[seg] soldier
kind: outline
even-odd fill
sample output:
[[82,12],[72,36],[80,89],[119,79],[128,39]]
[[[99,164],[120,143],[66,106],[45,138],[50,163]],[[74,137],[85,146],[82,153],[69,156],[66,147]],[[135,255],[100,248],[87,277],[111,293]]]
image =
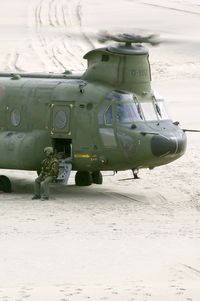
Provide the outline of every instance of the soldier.
[[35,181],[35,193],[33,197],[32,198],[34,201],[35,199],[48,200],[49,198],[49,183],[56,179],[58,175],[59,167],[59,162],[53,153],[53,148],[51,147],[45,147],[44,152],[46,156],[46,158],[42,161],[41,166],[41,172]]

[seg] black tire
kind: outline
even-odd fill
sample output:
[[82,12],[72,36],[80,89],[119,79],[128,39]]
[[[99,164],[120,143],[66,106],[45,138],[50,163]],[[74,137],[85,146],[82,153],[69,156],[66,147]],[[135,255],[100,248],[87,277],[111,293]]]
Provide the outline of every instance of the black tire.
[[41,171],[41,169],[40,169],[36,171],[38,176],[40,175]]
[[88,186],[92,184],[92,177],[90,172],[86,171],[77,171],[76,175],[75,176],[75,184],[78,186]]
[[103,183],[103,179],[102,174],[100,171],[94,171],[96,172],[92,172],[92,179],[93,183],[98,184],[102,184]]
[[0,190],[7,193],[11,193],[12,189],[11,188],[11,183],[8,177],[7,177],[3,175],[1,175],[0,178]]

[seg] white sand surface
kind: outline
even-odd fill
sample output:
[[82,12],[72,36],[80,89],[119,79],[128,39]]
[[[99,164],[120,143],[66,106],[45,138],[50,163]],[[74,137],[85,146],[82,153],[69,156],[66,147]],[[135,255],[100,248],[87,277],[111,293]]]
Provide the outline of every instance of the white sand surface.
[[[2,172],[11,178],[13,185],[13,194],[0,193],[0,301],[82,301],[86,300],[131,301],[200,301],[200,212],[199,165],[200,139],[199,134],[189,133],[187,152],[182,158],[171,164],[151,170],[140,170],[140,180],[121,180],[132,176],[130,171],[121,172],[113,177],[111,172],[104,173],[104,184],[100,186],[80,187],[74,186],[74,172],[67,186],[52,186],[52,200],[45,202],[31,201],[35,172],[28,172],[7,170]],[[59,72],[67,69],[76,70],[85,69],[84,53],[99,44],[87,34],[103,29],[134,32],[160,33],[161,36],[188,41],[170,45],[164,44],[155,48],[150,48],[150,60],[152,64],[153,85],[166,99],[172,119],[180,121],[182,128],[200,129],[199,111],[200,79],[199,31],[200,25],[200,1],[196,0],[143,0],[111,0],[106,2],[98,0],[8,0],[0,2],[0,66],[2,71],[38,71]]]

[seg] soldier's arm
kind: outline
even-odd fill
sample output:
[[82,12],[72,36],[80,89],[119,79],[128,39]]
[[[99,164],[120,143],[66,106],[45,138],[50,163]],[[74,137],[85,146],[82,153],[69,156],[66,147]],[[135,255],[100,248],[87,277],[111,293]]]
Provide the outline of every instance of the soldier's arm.
[[45,159],[44,159],[41,164],[41,172],[39,173],[43,174],[44,173]]

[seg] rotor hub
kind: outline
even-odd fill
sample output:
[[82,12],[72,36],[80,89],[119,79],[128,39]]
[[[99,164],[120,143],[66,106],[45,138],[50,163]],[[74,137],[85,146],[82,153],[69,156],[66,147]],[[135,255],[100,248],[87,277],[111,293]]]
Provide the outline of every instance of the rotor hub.
[[140,44],[135,44],[137,45],[129,45],[131,46],[123,45],[116,45],[108,46],[106,50],[112,53],[120,54],[131,55],[135,55],[139,54],[139,55],[143,54],[147,54],[149,53],[148,49]]

